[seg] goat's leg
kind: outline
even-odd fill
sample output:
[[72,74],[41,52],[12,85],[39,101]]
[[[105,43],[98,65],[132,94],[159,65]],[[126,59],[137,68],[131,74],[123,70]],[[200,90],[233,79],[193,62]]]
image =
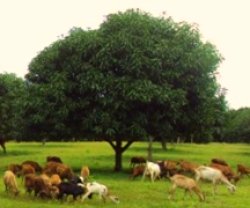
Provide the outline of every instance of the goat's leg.
[[169,194],[168,199],[171,200],[173,198],[177,187],[176,184],[173,184],[170,190],[169,189]]
[[91,193],[89,190],[88,192],[87,192],[82,196],[81,201],[83,202]]

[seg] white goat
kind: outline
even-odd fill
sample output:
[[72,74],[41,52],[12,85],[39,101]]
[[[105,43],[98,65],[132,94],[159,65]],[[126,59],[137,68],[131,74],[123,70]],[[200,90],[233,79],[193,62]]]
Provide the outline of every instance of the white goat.
[[228,180],[223,174],[220,170],[213,168],[205,166],[201,166],[196,169],[195,168],[196,177],[196,181],[199,181],[199,179],[202,179],[210,181],[213,183],[213,194],[215,194],[216,190],[216,185],[220,182],[221,182],[227,185],[228,190],[232,193],[236,191],[236,189],[235,185],[234,185],[228,181]]
[[89,195],[93,194],[97,194],[102,198],[105,203],[107,198],[109,198],[112,202],[117,203],[119,203],[119,201],[118,197],[114,196],[109,194],[108,189],[105,185],[95,182],[91,182],[93,183],[86,183],[85,185],[83,184],[77,184],[80,186],[86,187],[87,191],[82,197],[82,201],[84,201]]
[[145,169],[142,177],[142,181],[143,180],[146,178],[144,177],[149,175],[151,179],[151,180],[153,183],[156,178],[160,178],[160,172],[161,174],[160,166],[158,164],[151,162],[147,161],[146,164]]

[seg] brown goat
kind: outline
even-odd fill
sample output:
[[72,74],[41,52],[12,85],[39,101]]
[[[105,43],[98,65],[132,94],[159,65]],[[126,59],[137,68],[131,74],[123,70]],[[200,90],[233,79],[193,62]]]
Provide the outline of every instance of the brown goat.
[[18,164],[9,164],[7,170],[8,170],[12,171],[15,175],[19,177],[21,174],[22,170],[22,166]]
[[18,189],[15,175],[12,171],[8,170],[6,171],[5,171],[3,179],[5,186],[6,191],[15,194],[13,195],[18,195],[19,191]]
[[82,176],[84,180],[85,183],[88,178],[89,178],[90,172],[89,167],[87,166],[83,166],[81,169],[80,177],[81,176]]
[[239,181],[240,177],[235,174],[232,169],[228,166],[223,165],[216,163],[211,163],[210,166],[211,167],[215,168],[221,171],[226,178],[230,181],[236,183]]
[[221,164],[219,165],[229,166],[227,162],[224,160],[216,158],[211,159],[211,162],[214,163]]
[[59,189],[57,188],[52,187],[50,184],[47,184],[43,177],[34,175],[35,174],[29,174],[25,176],[24,181],[24,185],[27,192],[30,193],[33,191],[34,191],[34,196],[39,196],[43,198],[54,198],[56,194],[59,194]]
[[241,164],[238,164],[237,167],[237,172],[240,176],[247,175],[249,176],[250,174],[250,167],[247,167]]
[[53,174],[50,178],[50,182],[52,186],[58,186],[62,181],[59,175],[57,174]]
[[199,165],[197,165],[197,164],[182,160],[179,162],[179,164],[181,172],[195,174],[195,169],[199,167]]
[[170,178],[170,179],[173,185],[169,192],[169,199],[172,199],[173,196],[177,187],[181,188],[185,190],[185,195],[187,191],[188,192],[189,192],[191,195],[193,191],[199,198],[201,202],[202,201],[206,199],[205,198],[199,187],[195,181],[194,179],[187,177],[183,175],[182,175],[177,174],[171,177]]
[[27,164],[31,165],[35,170],[35,171],[40,173],[42,171],[42,167],[36,162],[35,161],[31,161],[27,160],[28,161],[24,161],[22,164],[22,165]]
[[22,169],[21,173],[23,177],[28,174],[35,174],[35,168],[29,164],[24,164],[22,165]]
[[60,157],[56,156],[47,156],[46,161],[48,162],[52,162],[63,163]]
[[160,166],[161,170],[161,176],[165,176],[167,177],[172,176],[177,173],[179,172],[178,167],[177,165],[179,164],[175,161],[167,160],[163,160],[165,161],[157,161],[157,164]]
[[62,180],[65,179],[71,180],[72,179],[74,174],[71,168],[68,166],[67,165],[55,162],[48,162],[45,166],[43,170],[43,173],[48,174],[46,175],[50,176],[54,174],[58,174]]
[[145,166],[143,165],[140,165],[133,167],[132,171],[132,175],[129,177],[132,179],[136,178],[138,176],[143,175],[145,168]]

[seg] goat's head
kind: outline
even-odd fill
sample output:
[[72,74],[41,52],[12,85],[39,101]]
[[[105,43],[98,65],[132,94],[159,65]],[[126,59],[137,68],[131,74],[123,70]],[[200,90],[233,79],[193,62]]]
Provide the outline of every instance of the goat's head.
[[236,190],[236,186],[234,185],[230,185],[229,184],[228,189],[231,193],[234,193]]

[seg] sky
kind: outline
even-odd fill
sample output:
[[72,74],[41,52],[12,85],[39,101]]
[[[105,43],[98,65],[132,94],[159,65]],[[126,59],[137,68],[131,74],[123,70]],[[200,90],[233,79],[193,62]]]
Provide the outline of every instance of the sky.
[[0,73],[14,73],[19,77],[23,77],[28,71],[28,66],[30,62],[39,52],[62,36],[67,34],[70,29],[74,27],[97,29],[101,23],[105,20],[105,15],[133,8],[138,8],[143,11],[147,12],[156,17],[160,17],[165,12],[166,16],[170,16],[177,22],[185,21],[191,24],[196,23],[204,41],[208,41],[215,45],[224,58],[224,60],[218,68],[217,80],[221,87],[226,88],[226,99],[230,108],[235,109],[243,107],[250,107],[250,94],[248,90],[250,89],[250,59],[249,55],[250,45],[250,11],[250,0],[93,0],[89,1],[85,0],[0,0]]

